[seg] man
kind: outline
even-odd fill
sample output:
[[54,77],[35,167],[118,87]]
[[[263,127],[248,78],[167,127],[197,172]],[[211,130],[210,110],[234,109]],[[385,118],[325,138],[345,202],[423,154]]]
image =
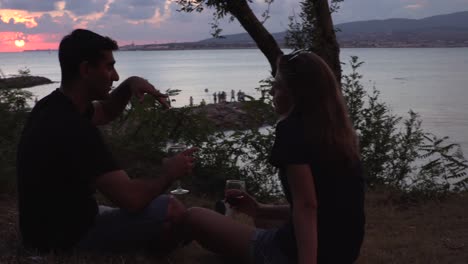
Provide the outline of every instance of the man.
[[[117,42],[87,30],[77,29],[62,39],[59,49],[59,58],[62,76],[61,87],[38,102],[33,109],[26,124],[18,147],[17,174],[19,205],[19,225],[24,246],[42,250],[40,251],[79,249],[116,252],[167,247],[177,242],[174,226],[185,211],[184,206],[174,198],[163,194],[173,181],[191,172],[193,164],[193,148],[163,162],[164,173],[152,180],[131,179],[113,159],[96,126],[108,123],[122,112],[133,94],[142,100],[144,94],[150,94],[167,107],[166,96],[162,94],[143,78],[130,76],[111,92],[112,83],[119,80],[112,51],[118,49]],[[97,189],[119,208],[98,206],[94,194]]]

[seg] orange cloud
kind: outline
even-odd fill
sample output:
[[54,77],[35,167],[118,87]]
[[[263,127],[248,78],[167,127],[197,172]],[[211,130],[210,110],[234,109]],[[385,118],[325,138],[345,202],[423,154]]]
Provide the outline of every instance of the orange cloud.
[[403,2],[409,3],[403,7],[406,9],[415,10],[423,8],[427,6],[428,5],[428,1],[426,0],[403,0]]
[[0,9],[1,13],[0,18],[3,22],[8,23],[12,18],[16,24],[17,23],[25,24],[26,28],[34,28],[38,26],[37,19],[41,17],[42,15],[47,14],[54,18],[61,17],[65,14],[74,20],[73,21],[77,22],[76,27],[86,27],[89,21],[94,21],[100,19],[104,14],[104,12],[100,13],[95,13],[87,15],[81,16],[77,16],[71,12],[62,9],[65,7],[64,2],[56,2],[57,10],[48,12],[30,12],[23,10],[4,9]]
[[16,10],[2,9],[1,16],[1,20],[6,23],[7,23],[12,19],[13,19],[15,23],[20,23],[24,24],[29,28],[33,28],[37,26],[37,24],[35,20],[33,15],[32,15],[28,12],[20,10]]

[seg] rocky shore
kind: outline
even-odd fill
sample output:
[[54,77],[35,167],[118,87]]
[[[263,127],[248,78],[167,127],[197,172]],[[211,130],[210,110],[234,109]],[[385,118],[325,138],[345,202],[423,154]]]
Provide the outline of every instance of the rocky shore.
[[276,119],[272,107],[268,104],[261,101],[248,101],[246,102],[230,102],[215,104],[210,104],[203,106],[193,107],[192,111],[196,114],[202,114],[218,128],[224,130],[241,129],[245,129],[257,127],[274,123]]
[[24,88],[53,83],[50,79],[44,77],[38,76],[34,76],[27,75],[23,76],[17,76],[5,78],[0,78],[0,89],[19,88]]

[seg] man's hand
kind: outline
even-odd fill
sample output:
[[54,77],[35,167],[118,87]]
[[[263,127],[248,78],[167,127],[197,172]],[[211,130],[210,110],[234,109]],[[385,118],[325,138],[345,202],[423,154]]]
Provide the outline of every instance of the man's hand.
[[138,98],[140,102],[143,101],[144,97],[145,94],[149,94],[153,96],[163,107],[167,109],[171,107],[167,101],[168,96],[165,94],[163,94],[158,90],[150,83],[145,79],[140,77],[134,76],[128,79],[129,82],[132,95]]
[[93,125],[104,125],[115,119],[116,117],[120,115],[127,105],[132,96],[137,97],[141,102],[143,99],[145,94],[151,94],[165,109],[170,108],[169,102],[167,100],[168,96],[160,92],[151,84],[147,80],[137,76],[133,76],[122,82],[117,88],[112,91],[107,99],[93,102],[94,112],[92,119]]
[[184,176],[192,173],[193,168],[195,160],[193,156],[192,156],[194,152],[198,151],[198,148],[190,148],[170,158],[163,159],[163,168],[167,176],[173,181],[178,179]]

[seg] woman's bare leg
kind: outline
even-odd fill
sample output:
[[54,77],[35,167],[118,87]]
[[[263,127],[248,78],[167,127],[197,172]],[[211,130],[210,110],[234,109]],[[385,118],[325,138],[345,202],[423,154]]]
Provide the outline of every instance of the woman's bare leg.
[[250,240],[256,228],[239,223],[214,211],[202,208],[190,208],[187,212],[184,222],[185,229],[189,234],[205,248],[221,255],[239,258],[245,263],[251,262],[250,249]]

